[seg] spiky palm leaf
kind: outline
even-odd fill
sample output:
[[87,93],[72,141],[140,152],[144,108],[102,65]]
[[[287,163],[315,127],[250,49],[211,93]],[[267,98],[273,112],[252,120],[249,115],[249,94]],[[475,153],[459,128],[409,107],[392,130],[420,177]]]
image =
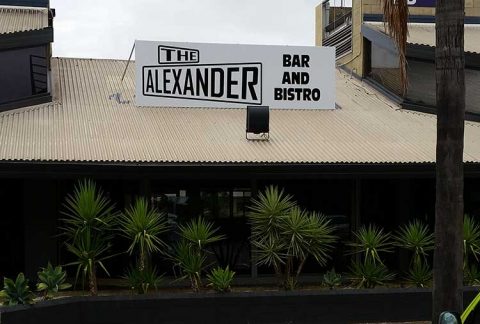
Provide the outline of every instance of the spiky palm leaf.
[[226,236],[222,235],[218,235],[217,233],[219,229],[218,228],[214,228],[214,224],[205,220],[201,217],[192,220],[186,224],[179,226],[180,235],[187,241],[196,246],[199,250],[203,250],[206,245],[222,240]]
[[383,285],[387,282],[394,279],[395,275],[389,272],[385,265],[381,263],[375,263],[370,260],[366,262],[354,262],[350,268],[350,278],[355,285],[359,288],[374,288],[379,285]]
[[71,243],[66,243],[67,250],[76,256],[77,260],[66,265],[69,266],[77,266],[76,277],[75,283],[77,282],[81,272],[83,281],[87,278],[91,281],[93,278],[96,283],[96,269],[98,265],[108,276],[110,275],[103,262],[119,254],[110,255],[106,255],[111,246],[109,240],[104,237],[97,235],[91,235],[85,231],[78,235],[76,239]]
[[64,204],[64,208],[61,212],[64,216],[62,229],[68,237],[75,239],[79,232],[86,230],[93,230],[101,232],[111,227],[114,223],[117,215],[114,211],[114,205],[104,195],[101,189],[97,188],[96,184],[91,180],[78,181],[72,195],[68,195]]
[[472,255],[477,261],[479,260],[478,256],[480,255],[480,227],[479,223],[474,220],[473,218],[468,215],[464,215],[463,229],[464,261],[464,267],[468,266],[468,260]]
[[159,275],[156,267],[152,267],[149,265],[142,270],[139,270],[138,267],[130,266],[127,270],[125,274],[122,278],[126,280],[128,284],[128,287],[132,290],[136,290],[138,294],[147,294],[152,287],[157,290],[161,283],[164,276]]
[[378,227],[375,225],[370,224],[369,227],[363,226],[357,231],[353,233],[356,241],[348,244],[356,249],[355,253],[362,253],[364,256],[364,262],[383,263],[379,255],[380,252],[389,253],[393,251],[392,244],[389,233],[384,233],[383,229]]
[[127,251],[131,255],[136,249],[139,252],[141,261],[141,269],[145,266],[146,259],[152,252],[158,252],[167,247],[166,243],[161,239],[161,235],[166,232],[169,228],[164,214],[159,213],[156,209],[149,206],[148,201],[144,198],[138,198],[133,205],[126,209],[119,219],[120,231],[123,236],[131,241],[131,243]]
[[413,258],[413,263],[417,265],[421,262],[425,260],[427,256],[427,252],[433,250],[434,246],[434,234],[432,233],[427,225],[418,220],[414,220],[406,225],[402,226],[394,237],[395,243],[398,246],[409,250],[414,253]]
[[264,192],[260,192],[257,199],[252,199],[252,204],[249,208],[248,218],[252,229],[252,240],[256,241],[269,240],[279,235],[280,227],[282,219],[286,217],[295,204],[291,196],[284,194],[284,190],[280,190],[275,186],[268,186]]
[[217,292],[221,292],[223,293],[231,291],[231,284],[235,275],[235,272],[230,270],[228,265],[225,269],[219,267],[212,269],[211,273],[206,276],[209,281],[209,286],[212,286]]
[[334,232],[334,228],[324,216],[314,212],[309,213],[297,207],[293,207],[280,225],[281,230],[280,234],[287,247],[286,254],[304,261],[311,254],[321,266],[325,265],[329,257],[328,253],[332,248],[332,244],[335,240]]
[[430,283],[432,281],[433,273],[428,263],[424,262],[414,263],[410,268],[407,273],[407,281],[413,284],[417,287],[422,288],[427,287]]
[[277,272],[279,270],[281,265],[285,263],[286,252],[286,247],[285,243],[277,238],[273,237],[269,237],[265,240],[257,241],[252,241],[253,246],[256,254],[256,264],[260,266],[264,265],[269,266],[273,266]]
[[326,263],[331,257],[330,253],[333,249],[333,244],[337,241],[337,237],[333,234],[335,230],[335,226],[331,224],[330,220],[323,215],[316,212],[310,212],[308,215],[309,226],[312,230],[312,236],[310,237],[311,241],[310,242],[308,251],[309,255],[313,256],[318,263],[322,266],[326,265]]
[[178,242],[174,248],[173,254],[171,258],[174,262],[174,266],[180,268],[182,274],[177,280],[181,280],[189,278],[191,283],[191,286],[194,291],[198,291],[201,285],[201,275],[202,271],[206,268],[206,261],[207,259],[204,253],[202,253],[195,247],[189,242],[183,239]]

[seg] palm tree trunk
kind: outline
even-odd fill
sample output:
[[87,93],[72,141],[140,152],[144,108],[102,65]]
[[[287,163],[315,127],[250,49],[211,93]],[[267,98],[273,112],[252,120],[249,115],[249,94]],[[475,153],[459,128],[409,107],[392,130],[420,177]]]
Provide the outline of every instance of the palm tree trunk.
[[462,233],[464,208],[463,203],[463,156],[465,101],[464,46],[464,0],[437,0],[436,15],[436,49],[435,53],[437,90],[437,106],[436,201],[435,240],[434,265],[433,309],[433,323],[437,323],[439,314],[444,310],[455,311],[461,313],[463,306],[462,292],[463,288],[462,258],[463,252]]
[[96,266],[94,262],[92,266],[91,272],[89,275],[89,283],[90,295],[93,296],[97,296],[98,292],[97,282],[96,273]]

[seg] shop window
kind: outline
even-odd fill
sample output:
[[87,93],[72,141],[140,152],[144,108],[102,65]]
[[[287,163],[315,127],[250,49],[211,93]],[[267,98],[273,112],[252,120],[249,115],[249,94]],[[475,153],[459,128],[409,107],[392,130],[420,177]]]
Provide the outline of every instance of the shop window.
[[241,190],[234,190],[232,196],[233,197],[232,202],[233,207],[232,210],[232,216],[235,218],[242,218],[246,217],[247,211],[248,213],[247,206],[249,205],[251,197],[251,191],[249,190],[243,190],[239,189]]

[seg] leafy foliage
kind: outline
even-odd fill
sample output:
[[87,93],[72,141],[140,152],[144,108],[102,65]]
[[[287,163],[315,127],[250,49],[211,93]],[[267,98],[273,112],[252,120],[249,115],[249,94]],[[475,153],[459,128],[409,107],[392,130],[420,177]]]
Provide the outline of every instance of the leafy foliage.
[[355,283],[358,288],[374,288],[379,285],[384,285],[386,282],[394,279],[394,274],[390,273],[384,264],[380,262],[375,262],[370,258],[367,262],[353,262],[353,263],[350,269],[351,275],[351,280]]
[[419,265],[422,261],[426,262],[427,252],[432,251],[434,246],[434,234],[430,231],[429,227],[418,220],[414,220],[408,224],[401,227],[397,234],[394,238],[396,242],[394,243],[400,247],[409,250],[413,252],[412,264]]
[[67,264],[68,266],[75,265],[77,266],[76,277],[76,282],[77,282],[81,272],[82,274],[83,283],[87,278],[89,282],[89,287],[92,295],[97,295],[97,281],[96,279],[97,265],[108,275],[110,275],[104,264],[104,261],[116,255],[106,255],[111,246],[110,242],[107,241],[106,238],[99,235],[90,235],[87,230],[81,234],[71,243],[66,242],[67,251],[71,252],[78,260]]
[[480,225],[473,218],[468,215],[464,216],[463,230],[463,234],[464,238],[463,237],[464,253],[464,269],[468,269],[471,260],[474,259],[477,261],[479,261],[478,257],[480,253]]
[[363,254],[363,258],[365,263],[383,263],[382,259],[381,259],[379,254],[380,252],[389,253],[393,251],[393,246],[390,237],[390,233],[384,233],[383,229],[378,227],[375,225],[370,224],[368,227],[363,226],[357,231],[353,233],[356,241],[349,244],[356,249],[356,253],[360,253]]
[[221,292],[227,292],[231,291],[231,284],[235,275],[235,272],[231,271],[228,266],[224,269],[219,267],[214,269],[212,269],[211,273],[206,276],[209,281],[209,285],[213,287],[216,291]]
[[183,275],[178,279],[190,279],[192,290],[198,292],[202,284],[201,275],[207,266],[206,264],[207,256],[207,247],[208,245],[222,240],[225,236],[217,234],[219,228],[214,228],[213,223],[204,220],[204,219],[200,217],[196,219],[193,219],[185,225],[179,227],[181,239],[175,246],[173,254],[171,258],[174,262],[174,266],[179,267]]
[[195,249],[194,249],[190,243],[184,240],[181,240],[176,244],[173,257],[174,265],[180,268],[182,275],[179,279],[181,280],[186,279],[190,280],[192,290],[196,292],[200,289],[202,283],[201,280],[201,272],[205,269],[206,257],[204,254],[200,253]]
[[79,273],[83,272],[83,279],[88,278],[89,287],[91,295],[97,295],[97,281],[96,274],[97,266],[101,268],[108,274],[108,272],[103,262],[107,259],[113,257],[113,255],[107,256],[110,246],[110,242],[113,237],[113,228],[117,215],[113,210],[113,205],[103,194],[101,190],[97,188],[94,182],[90,180],[86,180],[78,183],[74,190],[74,194],[68,196],[64,205],[65,209],[62,229],[67,239],[65,243],[67,250],[73,254],[78,260],[68,265],[77,265],[76,277],[78,281]]
[[464,281],[466,285],[470,285],[472,286],[476,285],[480,285],[480,270],[479,270],[477,265],[470,265],[468,268],[464,269]]
[[252,243],[256,250],[257,265],[272,266],[277,274],[282,280],[282,285],[289,290],[295,288],[299,276],[308,257],[312,256],[320,265],[324,266],[329,258],[329,253],[336,238],[333,234],[334,228],[324,216],[317,213],[310,213],[297,207],[291,196],[286,195],[276,187],[270,186],[254,200],[248,216],[252,229]]
[[433,273],[430,267],[427,262],[421,261],[417,263],[413,263],[407,273],[407,281],[413,284],[417,287],[421,288],[429,286],[432,280]]
[[111,227],[115,220],[117,215],[114,211],[114,206],[104,195],[101,189],[97,188],[96,184],[91,180],[78,181],[74,189],[73,195],[68,195],[64,204],[64,209],[62,213],[65,217],[63,220],[64,224],[63,229],[67,237],[75,239],[80,232],[87,231],[102,231]]
[[279,191],[278,187],[270,186],[266,188],[264,192],[260,192],[257,199],[252,200],[252,205],[248,216],[252,230],[252,240],[255,242],[260,242],[275,239],[280,235],[280,231],[282,220],[290,211],[295,205],[292,196],[286,195],[283,190]]
[[11,279],[4,277],[4,286],[2,291],[0,291],[0,297],[4,300],[2,305],[11,306],[22,304],[28,305],[33,304],[34,295],[30,289],[28,282],[23,273],[19,273],[15,281]]
[[213,227],[213,223],[207,221],[200,217],[196,218],[198,219],[193,219],[185,225],[180,225],[179,228],[182,238],[189,242],[191,245],[196,246],[197,249],[200,250],[204,249],[206,245],[214,243],[224,239],[225,237],[222,235],[216,235],[219,229]]
[[58,293],[58,291],[67,289],[71,287],[72,284],[66,283],[66,273],[61,266],[53,267],[50,262],[49,262],[46,268],[42,268],[38,275],[39,282],[37,284],[37,291],[44,291],[44,299],[49,299],[54,297],[54,295]]
[[138,294],[147,294],[152,287],[157,290],[160,285],[162,281],[162,276],[158,274],[156,267],[152,267],[148,265],[143,269],[141,270],[137,267],[131,266],[127,271],[123,278],[126,279],[131,290],[136,290]]
[[329,289],[333,289],[340,286],[342,283],[342,278],[341,274],[335,272],[335,268],[331,270],[326,272],[323,276],[323,284],[329,288]]
[[159,237],[169,229],[164,215],[159,213],[155,208],[151,208],[145,198],[140,198],[135,201],[134,205],[129,207],[121,216],[119,222],[121,234],[132,242],[127,250],[131,255],[136,249],[139,255],[138,262],[138,266],[139,270],[143,270],[148,262],[151,254],[167,248],[167,244]]

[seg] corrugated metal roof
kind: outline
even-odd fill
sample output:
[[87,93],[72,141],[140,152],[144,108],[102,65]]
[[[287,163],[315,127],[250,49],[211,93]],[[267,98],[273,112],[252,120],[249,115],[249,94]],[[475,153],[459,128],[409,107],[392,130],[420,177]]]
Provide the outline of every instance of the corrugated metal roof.
[[44,8],[15,7],[11,6],[0,6],[0,34],[2,34],[18,32],[42,29],[48,27],[48,9]]
[[[435,23],[409,23],[408,26],[409,33],[407,42],[413,44],[424,45],[433,47],[436,45],[435,28]],[[465,42],[465,52],[480,53],[480,24],[465,24],[465,34],[464,38]],[[365,22],[368,26],[385,33],[385,26],[383,22]]]
[[[337,70],[337,102],[340,108],[335,110],[271,110],[270,142],[246,141],[245,136],[246,109],[172,108],[137,107],[133,104],[134,96],[134,69],[131,63],[123,83],[119,81],[127,62],[111,60],[68,59],[53,59],[53,72],[56,83],[53,103],[24,108],[0,113],[0,160],[45,161],[134,162],[253,163],[407,163],[435,162],[436,116],[402,110],[394,103],[369,86],[341,71]],[[480,162],[480,123],[466,122],[465,161]],[[110,95],[121,93],[121,100],[117,100]]]

